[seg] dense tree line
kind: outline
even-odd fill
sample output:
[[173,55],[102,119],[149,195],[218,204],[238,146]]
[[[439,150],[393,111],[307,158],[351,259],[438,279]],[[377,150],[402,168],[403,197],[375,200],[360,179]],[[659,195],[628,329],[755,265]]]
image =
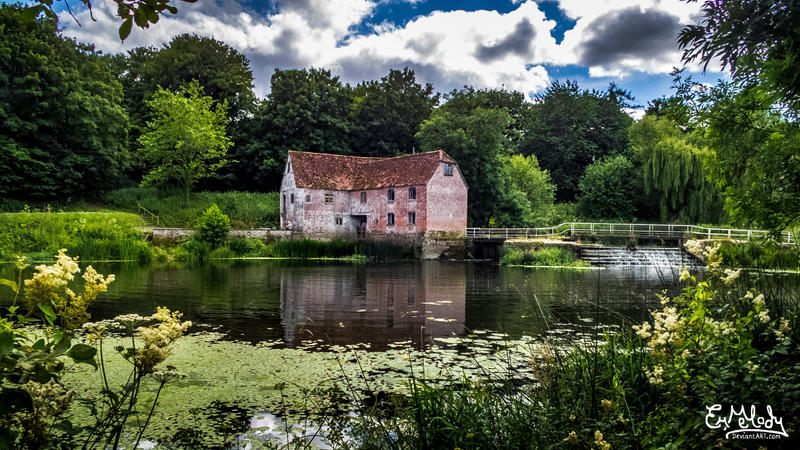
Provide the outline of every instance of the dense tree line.
[[[651,102],[644,119],[634,123],[626,111],[635,99],[613,83],[605,90],[584,90],[573,81],[555,82],[529,102],[521,92],[465,87],[441,95],[429,84],[419,83],[412,69],[390,70],[385,77],[351,86],[324,68],[274,70],[268,96],[256,98],[249,60],[224,42],[190,34],[178,35],[161,48],[141,47],[117,55],[102,55],[89,46],[61,37],[53,19],[26,20],[20,7],[1,6],[0,19],[0,196],[31,200],[70,197],[91,198],[108,189],[145,182],[159,186],[225,190],[274,191],[278,186],[289,149],[363,156],[389,156],[443,148],[457,160],[469,186],[469,225],[540,226],[553,221],[553,202],[570,202],[580,218],[749,224],[783,228],[798,220],[797,152],[796,93],[783,68],[796,59],[784,45],[768,48],[754,44],[753,51],[718,43],[731,36],[709,9],[704,27],[687,28],[680,38],[688,59],[718,56],[733,68],[734,80],[708,89],[676,74],[676,95]],[[782,29],[755,33],[749,39],[777,39]],[[759,50],[768,57],[761,68],[751,55]],[[741,16],[740,2],[730,2],[732,18]],[[183,136],[199,130],[192,138],[196,144],[189,149]],[[177,126],[175,117],[192,117]],[[776,15],[775,24],[787,23]]]

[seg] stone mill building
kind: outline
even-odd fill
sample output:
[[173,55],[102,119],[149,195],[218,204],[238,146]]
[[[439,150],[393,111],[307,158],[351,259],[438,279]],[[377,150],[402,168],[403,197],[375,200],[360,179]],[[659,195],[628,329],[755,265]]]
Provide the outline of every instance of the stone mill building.
[[393,236],[400,237],[463,236],[466,230],[467,216],[467,186],[456,162],[442,150],[386,158],[349,156],[293,151],[289,152],[282,180],[280,203],[281,228],[309,235],[370,237]]

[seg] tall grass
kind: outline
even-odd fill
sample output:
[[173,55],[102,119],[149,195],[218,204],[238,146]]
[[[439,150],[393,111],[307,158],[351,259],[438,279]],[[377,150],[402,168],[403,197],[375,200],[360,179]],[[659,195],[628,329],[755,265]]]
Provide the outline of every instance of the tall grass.
[[278,241],[273,244],[273,255],[279,257],[312,258],[338,258],[351,256],[357,253],[358,248],[356,241],[347,241],[338,239],[334,239],[329,241],[319,241],[307,239],[299,240],[286,240]]
[[[188,199],[184,192],[165,192],[150,188],[126,188],[107,192],[104,197],[104,202],[111,207],[135,213],[141,213],[151,225],[193,228],[198,217],[213,204],[217,204],[225,215],[229,216],[233,228],[245,229],[250,228],[279,227],[279,196],[278,192],[266,193],[228,192],[224,193],[210,192],[189,193]],[[141,210],[140,206],[156,216],[157,218]]]
[[717,253],[721,259],[722,265],[726,267],[738,267],[772,269],[786,269],[795,270],[800,269],[800,249],[796,246],[785,246],[773,241],[754,241],[742,242],[721,241]]
[[512,247],[504,247],[500,262],[505,265],[553,266],[586,267],[591,266],[588,262],[577,259],[573,253],[564,250],[560,248],[553,247],[537,249],[520,249]]
[[100,260],[129,260],[145,263],[152,261],[153,254],[142,233],[134,227],[143,225],[142,219],[135,214],[112,212],[99,212],[87,213],[72,212],[68,213],[0,213],[0,260],[11,260],[16,255],[31,255],[33,260],[51,260],[60,248],[66,248],[70,255],[79,256],[83,261]]

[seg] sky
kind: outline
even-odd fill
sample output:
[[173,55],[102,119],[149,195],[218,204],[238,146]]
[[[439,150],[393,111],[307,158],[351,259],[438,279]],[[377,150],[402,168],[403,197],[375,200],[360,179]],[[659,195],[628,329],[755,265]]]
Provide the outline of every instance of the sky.
[[[583,89],[606,89],[611,81],[632,93],[639,105],[671,92],[671,70],[682,65],[675,38],[685,24],[698,22],[699,3],[674,0],[465,0],[200,0],[194,4],[177,1],[178,15],[166,15],[146,31],[136,28],[123,43],[118,36],[119,21],[111,0],[93,1],[95,22],[83,8],[76,15],[81,25],[65,13],[60,14],[64,35],[94,44],[99,51],[115,53],[139,46],[161,47],[177,34],[194,33],[223,41],[248,57],[254,76],[255,91],[260,97],[269,93],[269,82],[274,69],[320,67],[329,69],[350,85],[386,76],[390,68],[401,69],[407,66],[415,71],[418,81],[430,82],[439,93],[469,85],[478,88],[519,90],[532,99],[555,80],[576,80]],[[723,75],[710,71],[697,79],[712,82]],[[687,67],[688,72],[696,72],[698,67]]]

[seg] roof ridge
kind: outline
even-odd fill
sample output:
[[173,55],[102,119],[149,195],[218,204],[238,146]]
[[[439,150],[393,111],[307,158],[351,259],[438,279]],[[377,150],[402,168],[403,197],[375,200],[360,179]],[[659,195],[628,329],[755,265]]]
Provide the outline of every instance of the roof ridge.
[[319,152],[314,152],[295,150],[289,150],[288,153],[299,153],[315,155],[320,155],[358,159],[371,160],[377,161],[408,157],[429,154],[438,153],[440,157],[444,154],[446,154],[443,150],[439,149],[440,150],[432,150],[424,152],[384,157],[369,156],[349,155]]

